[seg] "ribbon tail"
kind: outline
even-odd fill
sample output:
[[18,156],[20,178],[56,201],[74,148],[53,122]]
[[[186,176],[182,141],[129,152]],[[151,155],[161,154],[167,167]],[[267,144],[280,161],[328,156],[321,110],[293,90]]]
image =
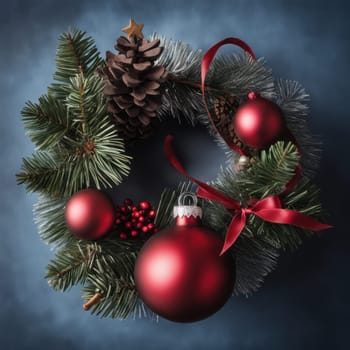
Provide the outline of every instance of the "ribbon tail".
[[220,256],[224,254],[235,242],[239,236],[243,229],[246,223],[246,215],[244,211],[241,211],[235,215],[232,220],[228,228],[226,235],[224,244],[222,249],[220,253]]
[[179,172],[195,183],[199,186],[198,195],[202,197],[218,201],[223,204],[230,209],[237,209],[240,207],[238,202],[235,201],[231,198],[225,194],[219,191],[205,183],[193,177],[187,173],[180,162],[177,158],[172,146],[173,135],[167,135],[165,139],[164,146],[164,151],[167,158],[171,165]]
[[294,210],[277,208],[275,209],[263,209],[255,212],[254,214],[266,221],[279,224],[287,224],[291,225],[305,229],[316,231],[332,228],[333,226],[326,224],[322,223],[311,217],[305,214],[298,212]]

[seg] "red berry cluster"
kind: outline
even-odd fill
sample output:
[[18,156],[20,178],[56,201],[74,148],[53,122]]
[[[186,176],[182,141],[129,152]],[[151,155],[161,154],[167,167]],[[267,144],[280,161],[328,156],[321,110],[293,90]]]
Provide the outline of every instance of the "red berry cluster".
[[118,206],[116,208],[116,218],[115,223],[121,239],[140,237],[154,233],[158,231],[154,224],[154,220],[156,215],[156,212],[149,202],[145,201],[141,201],[137,206],[133,204],[132,199],[124,199],[124,205]]

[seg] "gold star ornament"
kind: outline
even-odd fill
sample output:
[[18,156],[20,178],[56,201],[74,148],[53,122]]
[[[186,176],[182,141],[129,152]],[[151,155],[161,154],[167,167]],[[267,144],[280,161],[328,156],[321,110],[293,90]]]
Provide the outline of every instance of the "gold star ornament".
[[138,24],[132,19],[130,19],[129,25],[121,30],[127,34],[129,39],[136,38],[138,38],[143,39],[144,37],[142,30],[144,26],[144,24]]

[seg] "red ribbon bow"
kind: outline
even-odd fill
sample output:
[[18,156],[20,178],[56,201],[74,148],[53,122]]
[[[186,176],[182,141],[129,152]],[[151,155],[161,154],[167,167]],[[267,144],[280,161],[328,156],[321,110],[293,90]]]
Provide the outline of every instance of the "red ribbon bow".
[[228,209],[234,210],[234,215],[228,228],[223,248],[220,255],[224,254],[236,241],[246,224],[247,216],[254,214],[255,215],[266,221],[279,224],[287,224],[302,228],[317,231],[330,228],[333,226],[321,223],[305,214],[289,209],[283,209],[279,196],[271,196],[258,200],[249,200],[253,202],[252,206],[242,207],[241,203],[203,182],[189,175],[185,170],[177,158],[171,144],[173,137],[169,135],[165,138],[164,151],[169,161],[174,168],[199,186],[197,193],[198,196],[205,199],[216,201],[222,204]]

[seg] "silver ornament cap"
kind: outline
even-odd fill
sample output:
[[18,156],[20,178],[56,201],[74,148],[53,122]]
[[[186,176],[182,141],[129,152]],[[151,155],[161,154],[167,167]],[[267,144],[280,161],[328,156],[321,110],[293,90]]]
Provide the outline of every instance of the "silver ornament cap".
[[[187,217],[202,218],[202,208],[198,206],[197,207],[198,200],[197,196],[192,192],[185,192],[181,193],[178,199],[178,205],[174,207],[173,212],[174,218],[179,217]],[[193,204],[186,205],[186,199],[191,201],[192,203]]]

